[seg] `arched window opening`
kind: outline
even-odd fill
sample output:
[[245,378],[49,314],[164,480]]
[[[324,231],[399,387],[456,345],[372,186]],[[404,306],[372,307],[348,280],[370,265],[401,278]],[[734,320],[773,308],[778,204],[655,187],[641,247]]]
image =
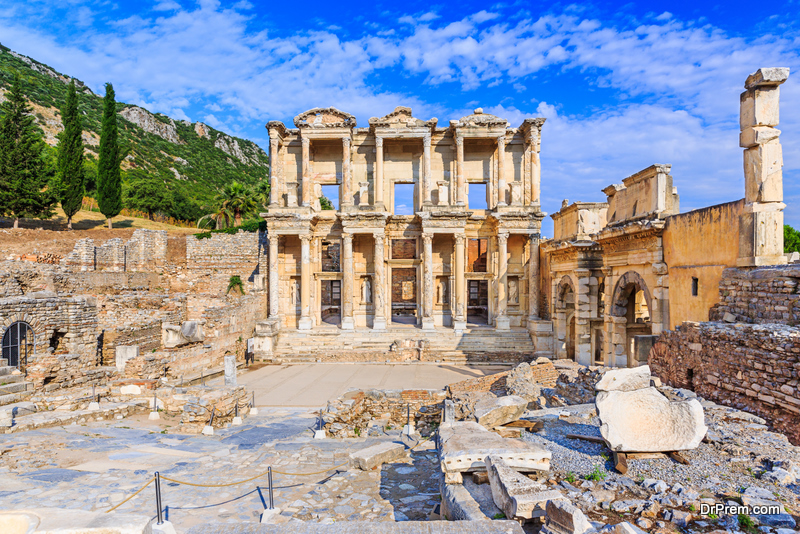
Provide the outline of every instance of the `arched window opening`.
[[34,350],[34,334],[33,330],[29,324],[21,321],[11,324],[6,330],[3,335],[2,342],[2,358],[7,360],[7,366],[20,367],[25,367],[28,361],[28,357],[32,355]]

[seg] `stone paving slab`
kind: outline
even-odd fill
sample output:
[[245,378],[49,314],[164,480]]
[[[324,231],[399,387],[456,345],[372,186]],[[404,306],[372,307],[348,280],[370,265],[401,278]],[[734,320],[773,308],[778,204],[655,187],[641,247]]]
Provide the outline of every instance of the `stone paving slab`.
[[299,523],[292,523],[290,531],[286,525],[246,525],[212,524],[194,527],[188,530],[185,534],[284,534],[289,531],[293,534],[523,534],[524,532],[518,523],[513,521],[456,521],[408,522],[375,524],[366,522],[346,522],[327,525]]

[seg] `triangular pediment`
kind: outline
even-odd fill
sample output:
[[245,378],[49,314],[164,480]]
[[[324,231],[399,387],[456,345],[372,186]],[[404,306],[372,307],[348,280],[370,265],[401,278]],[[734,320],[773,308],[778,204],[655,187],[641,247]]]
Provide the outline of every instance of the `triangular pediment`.
[[508,125],[508,121],[494,115],[483,112],[482,108],[475,109],[473,114],[461,118],[458,122],[458,126],[496,127],[498,126],[507,127]]
[[297,115],[294,119],[295,126],[299,128],[332,128],[343,127],[352,128],[356,126],[356,120],[354,116],[332,107],[326,108],[315,108]]

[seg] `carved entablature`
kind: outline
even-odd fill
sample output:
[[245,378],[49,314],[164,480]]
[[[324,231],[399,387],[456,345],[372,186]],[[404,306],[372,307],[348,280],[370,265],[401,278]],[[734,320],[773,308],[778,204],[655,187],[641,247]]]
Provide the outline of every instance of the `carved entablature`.
[[661,238],[664,226],[663,221],[634,222],[622,228],[607,228],[597,234],[596,238],[606,253],[641,251],[660,251],[662,247]]
[[387,213],[373,212],[351,214],[342,212],[340,215],[341,223],[344,230],[353,233],[375,231],[383,231],[388,215]]
[[539,233],[541,228],[541,222],[545,215],[537,210],[526,210],[522,211],[514,212],[492,213],[488,218],[495,219],[498,231],[509,231],[512,233],[523,233],[527,234],[534,233]]
[[509,124],[507,120],[501,118],[494,115],[484,113],[482,108],[476,108],[473,114],[463,117],[459,120],[450,122],[450,126],[458,136],[464,137],[485,138],[495,138],[506,135]]
[[413,117],[411,108],[402,106],[399,106],[392,112],[380,118],[370,118],[369,121],[370,126],[378,131],[386,128],[391,129],[421,128],[430,130],[436,127],[438,120],[435,118],[425,121]]
[[298,115],[294,119],[295,126],[301,130],[308,129],[352,128],[356,128],[356,118],[352,115],[332,107],[327,108],[314,108]]
[[280,142],[289,133],[283,122],[279,121],[269,121],[267,125],[268,132],[270,138],[277,138]]
[[538,153],[541,147],[541,129],[546,120],[545,118],[526,118],[518,129],[521,132],[525,139],[526,144],[533,150]]

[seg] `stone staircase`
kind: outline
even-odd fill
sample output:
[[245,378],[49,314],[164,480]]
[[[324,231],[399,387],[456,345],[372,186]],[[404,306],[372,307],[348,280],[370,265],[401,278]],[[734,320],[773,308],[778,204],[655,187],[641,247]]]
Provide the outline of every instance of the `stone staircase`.
[[33,384],[25,380],[25,374],[12,374],[12,372],[18,368],[8,365],[7,359],[0,359],[0,406],[11,404],[24,400],[31,396],[33,392]]
[[[310,331],[281,330],[274,352],[274,357],[286,363],[318,362],[372,362],[401,361],[397,352],[390,351],[390,345],[399,340],[426,341],[427,346],[423,352],[422,361],[452,364],[481,363],[514,363],[534,359],[535,347],[526,329],[515,329],[500,333],[490,328],[475,328],[466,330],[460,335],[449,329],[441,329],[431,332],[411,327],[390,328],[385,332],[376,332],[369,329],[346,331],[331,327],[314,329]],[[419,358],[408,358],[411,362]],[[406,355],[410,349],[405,349]]]

